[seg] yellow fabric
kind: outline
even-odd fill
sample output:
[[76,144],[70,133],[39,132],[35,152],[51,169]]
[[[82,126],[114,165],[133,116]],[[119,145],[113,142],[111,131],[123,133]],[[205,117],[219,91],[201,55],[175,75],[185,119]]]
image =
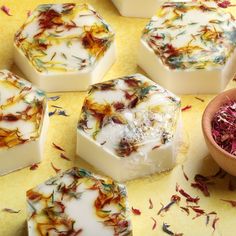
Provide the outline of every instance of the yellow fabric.
[[[206,198],[198,191],[190,187],[191,182],[187,182],[183,176],[181,166],[182,162],[186,172],[192,181],[195,173],[210,174],[214,173],[219,169],[208,153],[201,130],[201,119],[202,113],[207,104],[214,96],[210,95],[197,95],[206,101],[204,103],[191,96],[182,96],[182,106],[192,105],[192,109],[183,113],[185,146],[181,148],[181,154],[178,159],[178,165],[171,171],[132,181],[127,183],[130,205],[143,211],[140,217],[132,215],[134,236],[144,236],[165,235],[161,228],[163,222],[170,224],[170,229],[175,232],[182,233],[186,236],[212,235],[235,236],[234,226],[236,222],[235,211],[230,205],[219,200],[223,199],[236,199],[236,193],[227,191],[228,177],[217,182],[214,186],[210,187],[211,197]],[[75,155],[76,137],[76,126],[83,99],[86,93],[76,92],[58,93],[48,95],[61,95],[61,99],[55,102],[49,102],[50,111],[53,111],[52,104],[62,106],[70,116],[69,117],[57,116],[51,117],[44,153],[44,159],[37,170],[31,172],[28,168],[0,177],[0,208],[12,208],[16,210],[22,210],[17,214],[12,214],[0,211],[0,236],[27,236],[26,219],[26,203],[25,192],[36,185],[55,175],[55,173],[50,164],[52,162],[57,167],[65,170],[75,165],[97,172],[96,170]],[[116,32],[118,55],[117,61],[106,75],[104,81],[120,76],[142,71],[136,65],[139,40],[141,32],[149,19],[122,18],[110,0],[89,0],[79,2],[87,2],[93,5],[97,10],[112,26]],[[7,68],[21,76],[24,76],[13,63],[13,38],[14,34],[24,21],[28,11],[34,9],[39,3],[48,3],[48,0],[0,0],[0,6],[4,5],[8,6],[13,16],[7,16],[0,10],[0,69]],[[205,225],[206,219],[205,215],[192,221],[193,213],[190,217],[178,207],[174,206],[162,217],[156,215],[162,204],[167,204],[172,194],[175,194],[176,181],[193,196],[198,195],[201,199],[199,203],[207,212],[216,211],[220,219],[216,226],[214,235],[210,220],[208,227]],[[66,149],[66,154],[72,161],[67,161],[60,158],[60,152],[52,148],[52,141]],[[151,216],[157,220],[157,229],[152,230],[153,222]],[[154,208],[149,210],[149,197],[153,202]],[[236,83],[232,80],[227,88],[235,87]],[[63,0],[51,1],[49,3],[64,2]],[[236,13],[236,9],[233,7],[229,10]],[[181,205],[185,205],[182,197]]]

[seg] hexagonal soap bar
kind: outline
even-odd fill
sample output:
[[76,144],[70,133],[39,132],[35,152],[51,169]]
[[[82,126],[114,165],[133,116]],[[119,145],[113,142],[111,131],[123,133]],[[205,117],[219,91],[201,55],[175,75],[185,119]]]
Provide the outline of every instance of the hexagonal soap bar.
[[181,124],[180,109],[180,99],[174,95],[147,78],[140,74],[136,74],[94,85],[93,85],[89,93],[84,102],[78,124],[77,133],[77,154],[82,158],[106,174],[119,181],[125,181],[158,172],[170,169],[174,166],[177,147],[179,145]]
[[163,0],[145,0],[147,1],[141,0],[112,0],[112,1],[119,11],[122,16],[131,17],[150,18],[155,14],[157,9],[160,5]]
[[2,70],[0,73],[0,175],[6,174],[13,171],[41,161],[45,137],[48,125],[48,118],[46,106],[46,97],[44,93],[36,88],[30,83],[22,79],[6,70]]
[[14,59],[16,63],[28,78],[32,82],[45,91],[49,92],[62,91],[74,91],[87,90],[90,85],[99,81],[111,66],[115,60],[115,50],[114,33],[110,27],[96,11],[90,6],[86,4],[64,3],[66,4],[51,4],[39,5],[31,14],[15,36],[14,45]]
[[132,236],[132,231],[127,200],[127,195],[125,186],[117,183],[110,179],[95,175],[83,169],[72,168],[41,184],[27,192],[28,214],[28,236],[55,236],[53,235],[89,236],[97,235],[102,236]]
[[236,42],[236,23],[232,15],[223,11],[213,2],[166,2],[158,11],[157,15],[153,17],[144,30],[142,36],[138,62],[139,66],[145,70],[152,79],[173,92],[182,94],[205,93],[217,93],[223,90],[235,72],[236,54],[235,50]]

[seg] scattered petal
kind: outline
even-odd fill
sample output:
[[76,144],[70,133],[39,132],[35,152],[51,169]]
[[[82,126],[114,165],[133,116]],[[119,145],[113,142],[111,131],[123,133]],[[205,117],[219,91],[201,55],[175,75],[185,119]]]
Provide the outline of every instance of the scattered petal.
[[188,105],[184,107],[180,110],[182,111],[186,111],[192,108],[192,106],[190,105]]
[[51,165],[55,172],[57,173],[61,171],[61,169],[55,167],[53,163],[51,161]]
[[152,231],[153,229],[154,231],[157,225],[157,221],[152,217],[151,218],[153,221]]
[[0,9],[7,15],[9,16],[13,16],[10,14],[10,8],[6,7],[8,6],[2,5]]
[[163,223],[162,228],[163,231],[169,235],[174,235],[174,233],[168,229],[168,228],[171,226],[165,223]]
[[189,209],[190,208],[184,207],[179,207],[187,213],[188,216],[190,214]]
[[187,181],[190,179],[188,177],[184,170],[184,166],[182,164],[181,168],[182,166],[182,171],[184,176]]
[[53,97],[48,97],[48,100],[51,101],[55,101],[61,98],[59,97],[61,96],[51,96]]
[[206,227],[209,223],[210,219],[210,215],[215,215],[216,217],[217,213],[215,212],[211,212],[207,214],[206,215]]
[[60,155],[61,158],[67,160],[67,161],[71,161],[69,158],[62,153]]
[[38,164],[36,163],[35,163],[30,166],[30,170],[36,170],[38,168]]
[[15,214],[20,212],[20,210],[15,210],[8,208],[3,208],[2,211],[10,213],[14,213]]
[[194,98],[202,102],[205,102],[205,100],[201,98],[197,97]]
[[51,105],[51,107],[55,108],[62,109],[62,107],[55,105]]
[[219,218],[216,216],[214,220],[213,219],[212,227],[215,232],[216,226],[217,221],[218,223]]
[[152,150],[154,150],[160,147],[160,145],[157,145],[153,147]]
[[57,109],[53,110],[55,111],[49,112],[48,116],[49,114],[49,117],[55,115],[57,111]]
[[203,182],[194,182],[196,183],[191,183],[191,186],[194,188],[196,188],[200,190],[206,197],[210,196],[210,193],[209,193],[207,185]]
[[228,200],[222,199],[220,200],[228,203],[231,204],[232,207],[236,207],[236,201],[234,200]]
[[181,197],[177,195],[172,195],[171,197],[171,201],[175,202],[179,202],[181,199]]
[[64,152],[66,151],[61,147],[57,145],[54,143],[52,143],[54,148]]
[[173,204],[175,204],[175,201],[172,201],[165,206],[162,204],[161,203],[162,206],[160,210],[158,211],[157,215],[160,215],[163,211],[166,212],[168,211]]
[[153,203],[150,197],[149,199],[149,209],[153,209]]
[[67,116],[65,117],[69,116],[68,113],[67,115],[65,110],[59,110],[57,114],[60,116]]
[[187,206],[194,211],[197,215],[192,219],[194,219],[206,213],[205,212],[204,210],[199,208],[199,206]]
[[227,1],[218,2],[217,5],[222,8],[226,8],[230,6],[231,4],[231,2],[226,0]]
[[208,215],[206,215],[206,226],[209,224],[210,216]]
[[181,195],[185,197],[187,202],[191,202],[197,204],[200,199],[199,197],[191,197],[188,193],[183,190],[184,189],[179,188],[178,191]]
[[136,209],[132,207],[132,211],[134,215],[141,215],[141,211],[138,209]]

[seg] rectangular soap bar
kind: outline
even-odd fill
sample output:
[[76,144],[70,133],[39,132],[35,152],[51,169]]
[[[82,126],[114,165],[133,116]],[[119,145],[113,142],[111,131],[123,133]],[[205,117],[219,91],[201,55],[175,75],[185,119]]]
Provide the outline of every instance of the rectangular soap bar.
[[127,195],[125,186],[116,182],[111,179],[95,175],[84,169],[73,168],[56,176],[28,191],[27,192],[28,216],[28,236],[35,236],[81,236],[132,236],[132,231],[127,200]]
[[40,90],[35,87],[29,82],[20,78],[17,76],[6,70],[1,70],[0,73],[0,175],[2,175],[21,168],[40,162],[42,158],[43,147],[49,120],[47,112],[47,106],[46,95]]

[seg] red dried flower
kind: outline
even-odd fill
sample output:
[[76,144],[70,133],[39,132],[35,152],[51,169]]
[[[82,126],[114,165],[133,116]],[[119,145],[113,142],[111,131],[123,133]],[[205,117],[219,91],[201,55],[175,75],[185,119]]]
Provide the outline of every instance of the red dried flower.
[[134,215],[141,215],[141,211],[138,209],[136,209],[132,207],[132,211]]

